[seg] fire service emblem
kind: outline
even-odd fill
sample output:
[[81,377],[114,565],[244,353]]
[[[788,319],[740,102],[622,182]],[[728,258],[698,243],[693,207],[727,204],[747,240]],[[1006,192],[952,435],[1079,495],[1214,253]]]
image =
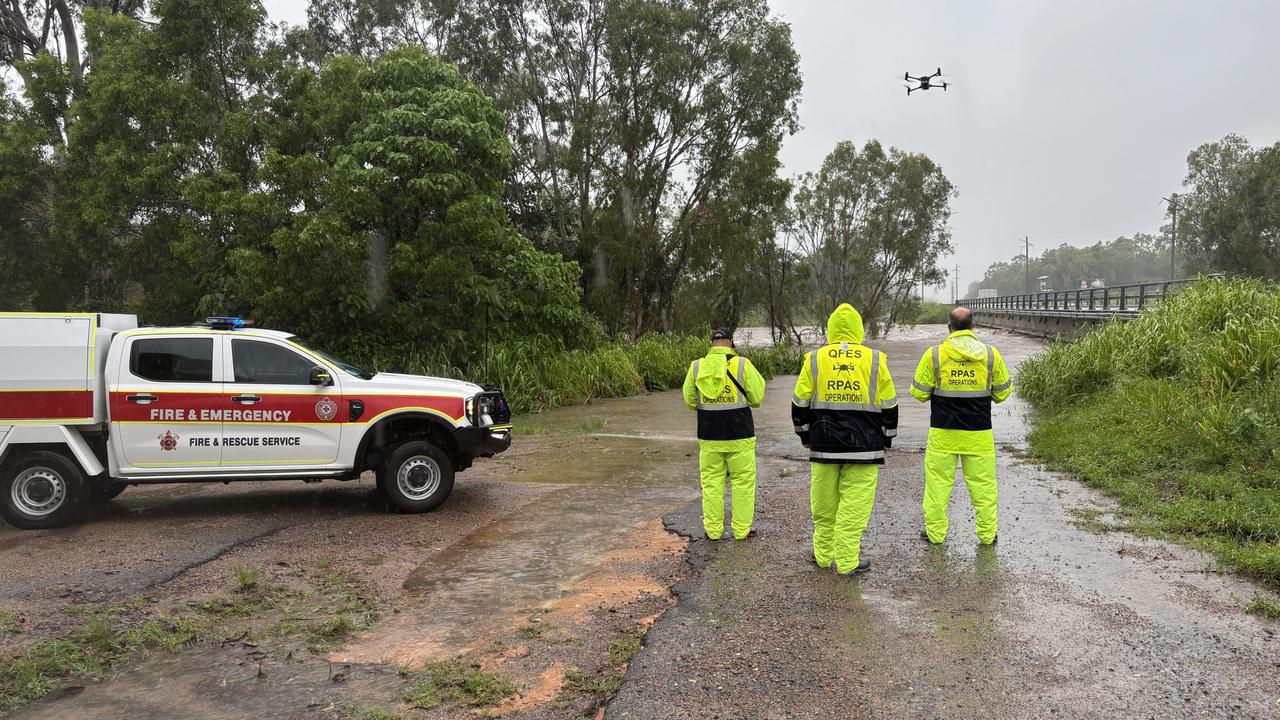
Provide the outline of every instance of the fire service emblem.
[[173,451],[177,448],[179,436],[169,431],[167,431],[158,437],[161,449],[166,452]]
[[315,410],[318,417],[323,421],[330,421],[336,416],[338,409],[337,405],[330,397],[323,397],[317,404]]

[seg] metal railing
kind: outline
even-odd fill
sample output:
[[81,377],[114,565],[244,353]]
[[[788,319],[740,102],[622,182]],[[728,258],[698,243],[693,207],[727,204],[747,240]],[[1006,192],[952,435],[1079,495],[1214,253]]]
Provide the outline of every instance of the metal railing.
[[1177,287],[1190,283],[1194,280],[1176,280],[1058,291],[1052,291],[985,298],[975,298],[960,300],[957,304],[976,310],[1008,311],[1030,313],[1058,313],[1111,315],[1137,313],[1147,306],[1161,302]]

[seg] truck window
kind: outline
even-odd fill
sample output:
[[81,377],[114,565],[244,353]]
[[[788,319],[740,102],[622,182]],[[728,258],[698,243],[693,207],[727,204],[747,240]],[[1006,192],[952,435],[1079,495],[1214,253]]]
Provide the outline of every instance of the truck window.
[[283,384],[292,385],[310,385],[310,373],[317,363],[284,347],[269,343],[250,340],[232,339],[232,358],[234,369],[234,381],[240,383]]
[[130,350],[130,371],[134,376],[157,382],[212,382],[213,352],[213,338],[146,338],[134,340]]

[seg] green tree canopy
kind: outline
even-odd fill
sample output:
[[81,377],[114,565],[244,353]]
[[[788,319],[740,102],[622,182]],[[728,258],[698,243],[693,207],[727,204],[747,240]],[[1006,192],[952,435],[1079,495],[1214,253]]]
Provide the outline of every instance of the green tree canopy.
[[860,151],[851,141],[840,142],[826,158],[818,172],[800,176],[790,214],[790,231],[813,273],[815,309],[822,318],[842,302],[851,302],[863,315],[872,336],[891,325],[898,306],[909,298],[922,279],[936,284],[946,278],[937,261],[952,251],[948,223],[955,190],[940,168],[926,156],[890,148],[887,152],[879,142],[872,139]]

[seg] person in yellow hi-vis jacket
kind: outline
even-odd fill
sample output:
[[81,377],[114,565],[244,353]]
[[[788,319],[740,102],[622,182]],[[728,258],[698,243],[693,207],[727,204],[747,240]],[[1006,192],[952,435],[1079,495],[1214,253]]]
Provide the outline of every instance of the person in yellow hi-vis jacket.
[[884,463],[885,452],[897,434],[898,412],[896,393],[884,354],[863,345],[864,331],[861,316],[851,305],[841,304],[830,316],[827,327],[827,345],[806,354],[794,392],[792,415],[794,428],[804,446],[810,450],[811,474],[811,509],[814,526],[812,559],[821,569],[834,565],[840,575],[868,571],[871,562],[861,558],[861,537],[869,522],[878,483],[878,466]]
[[981,544],[994,544],[997,540],[998,527],[997,508],[998,496],[994,439],[992,431],[991,404],[1003,402],[1012,393],[1012,379],[997,348],[981,343],[973,332],[973,314],[966,308],[958,307],[951,312],[949,323],[950,336],[942,343],[925,352],[916,369],[910,392],[917,400],[931,402],[931,418],[925,458],[925,489],[923,503],[925,528],[920,537],[936,544],[944,543],[948,530],[947,511],[959,460],[976,514],[976,532]]
[[756,534],[752,528],[755,506],[756,484],[755,431],[751,408],[760,406],[764,399],[766,382],[748,359],[735,354],[732,333],[726,329],[717,329],[712,334],[711,347],[707,355],[691,364],[683,386],[685,405],[697,411],[697,429],[704,529],[708,540],[720,540],[724,531],[724,502],[727,478],[732,487],[731,507],[732,513],[731,526],[735,539],[742,540]]

